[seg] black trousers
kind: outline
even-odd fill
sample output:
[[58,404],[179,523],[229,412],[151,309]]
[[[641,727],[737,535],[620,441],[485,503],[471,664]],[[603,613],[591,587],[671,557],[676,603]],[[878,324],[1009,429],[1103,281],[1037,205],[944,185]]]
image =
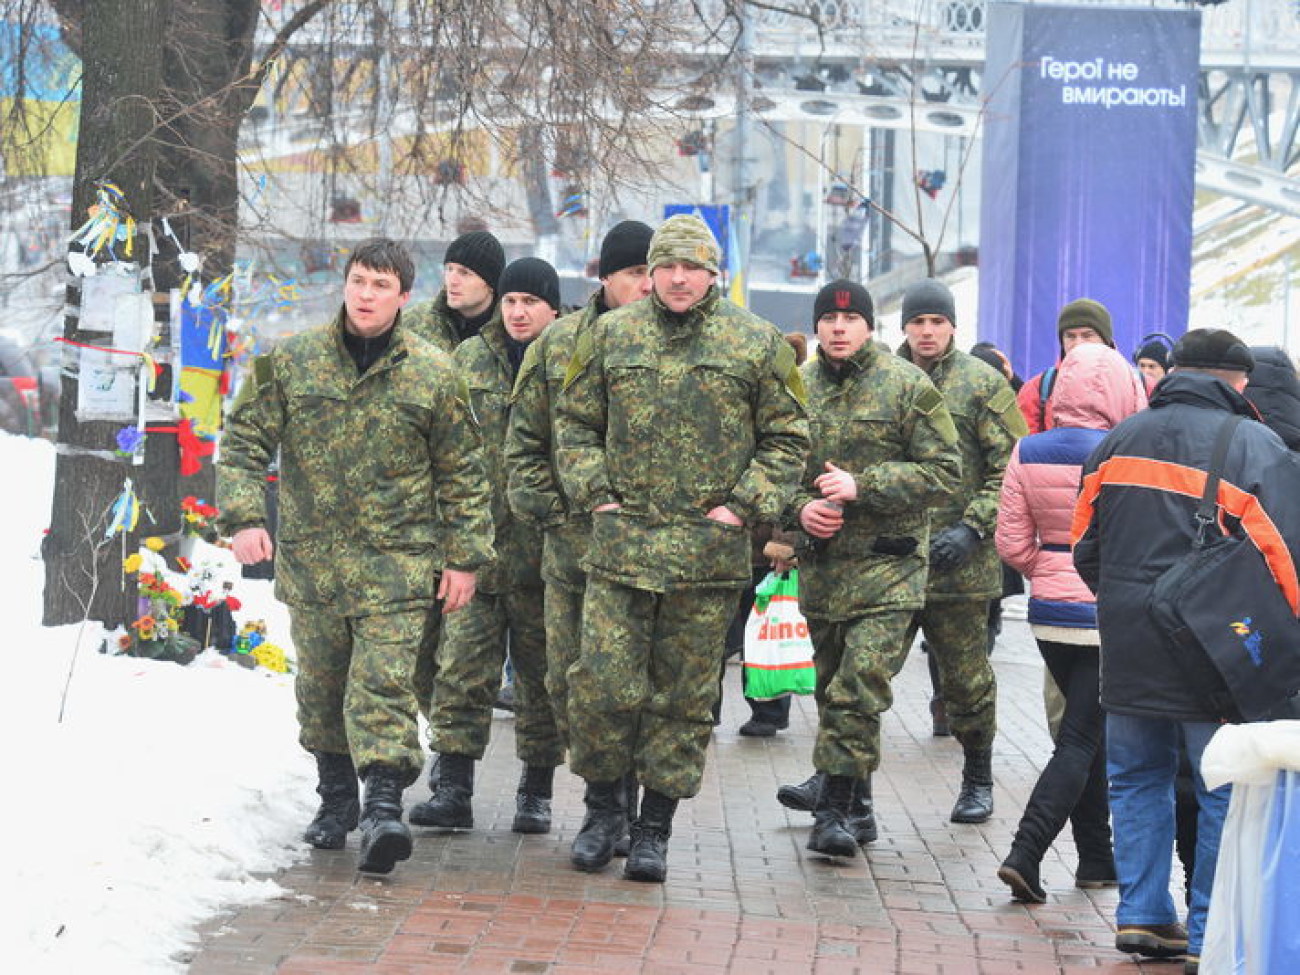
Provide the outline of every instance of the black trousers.
[[1013,847],[1040,861],[1068,820],[1071,826],[1080,860],[1109,860],[1112,854],[1106,771],[1105,722],[1099,699],[1099,648],[1038,640],[1038,646],[1048,669],[1065,698],[1065,709],[1053,754],[1044,768],[1032,792],[1013,841]]

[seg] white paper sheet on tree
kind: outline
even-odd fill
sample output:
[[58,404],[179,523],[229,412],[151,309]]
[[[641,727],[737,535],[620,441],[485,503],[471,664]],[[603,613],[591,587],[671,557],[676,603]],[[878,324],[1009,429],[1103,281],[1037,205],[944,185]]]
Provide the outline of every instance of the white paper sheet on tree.
[[136,357],[119,355],[83,347],[80,351],[77,415],[78,421],[103,420],[117,420],[134,422],[137,416],[136,383],[140,362]]

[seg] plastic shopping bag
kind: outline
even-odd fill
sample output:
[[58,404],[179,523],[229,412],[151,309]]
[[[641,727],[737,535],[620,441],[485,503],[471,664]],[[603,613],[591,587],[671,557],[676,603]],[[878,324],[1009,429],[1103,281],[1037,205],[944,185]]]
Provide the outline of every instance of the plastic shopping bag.
[[1202,772],[1208,787],[1215,788],[1227,781],[1233,782],[1232,796],[1221,838],[1201,960],[1201,970],[1229,975],[1264,975],[1293,970],[1300,948],[1300,824],[1300,720],[1224,726],[1215,734],[1202,759]]
[[816,679],[812,645],[807,624],[798,607],[798,570],[793,569],[779,575],[770,572],[756,587],[754,606],[746,623],[744,645],[745,695],[750,699],[769,700],[791,694],[809,694],[814,691]]

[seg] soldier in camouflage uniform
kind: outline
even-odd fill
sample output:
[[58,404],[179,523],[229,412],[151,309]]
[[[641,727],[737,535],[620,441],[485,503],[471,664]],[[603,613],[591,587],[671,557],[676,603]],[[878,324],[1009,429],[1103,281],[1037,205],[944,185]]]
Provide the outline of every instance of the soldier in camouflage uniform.
[[[272,556],[272,541],[265,528],[265,471],[279,452],[280,482],[276,595],[289,606],[298,663],[296,686],[301,745],[316,755],[322,804],[304,839],[320,848],[339,849],[361,817],[360,869],[385,874],[411,853],[411,835],[402,821],[401,791],[418,777],[422,760],[411,674],[435,598],[449,615],[458,613],[474,594],[475,572],[493,558],[489,498],[478,429],[449,356],[404,329],[399,310],[408,301],[415,270],[407,251],[390,240],[371,240],[356,247],[345,270],[344,307],[333,323],[292,337],[267,356],[258,357],[227,419],[218,472],[220,524],[241,564],[252,564]],[[357,769],[366,783],[364,809],[358,810]]]
[[987,651],[986,625],[990,600],[1001,596],[1002,574],[993,539],[1003,475],[1016,441],[1028,432],[1010,385],[1000,373],[955,347],[955,306],[950,290],[940,282],[928,278],[909,287],[903,297],[902,318],[906,341],[898,354],[922,368],[941,392],[956,425],[962,457],[961,490],[931,509],[930,573],[924,608],[914,616],[903,643],[908,649],[919,628],[924,633],[931,661],[937,666],[940,691],[952,731],[962,745],[964,756],[962,786],[950,818],[957,823],[987,822],[993,811],[991,757],[996,728],[996,684]]
[[540,527],[512,518],[507,502],[504,451],[513,385],[528,346],[555,320],[560,303],[559,278],[547,262],[529,257],[510,263],[500,278],[498,292],[502,297],[498,314],[474,337],[458,346],[453,358],[469,388],[474,412],[482,426],[496,535],[497,562],[480,574],[476,595],[467,610],[448,620],[437,653],[437,679],[430,707],[431,744],[439,754],[434,795],[412,809],[409,818],[412,824],[444,828],[471,828],[474,762],[482,757],[488,743],[493,706],[508,645],[516,679],[516,751],[524,766],[516,797],[515,833],[549,832],[554,770],[563,760],[563,748],[545,686],[546,654],[541,573],[542,539]]
[[435,298],[411,305],[403,317],[408,330],[437,345],[449,354],[465,340],[479,334],[496,312],[498,301],[497,284],[506,264],[503,248],[495,236],[486,231],[472,231],[459,236],[448,246],[443,263],[444,285]]
[[718,688],[715,674],[727,627],[750,572],[749,525],[776,518],[794,488],[809,443],[802,390],[792,350],[774,326],[723,299],[715,285],[721,251],[700,218],[678,214],[665,222],[653,236],[648,256],[654,290],[649,298],[603,315],[579,335],[558,407],[558,475],[574,510],[593,512],[580,657],[569,675],[571,766],[587,783],[585,820],[571,850],[576,868],[595,871],[608,863],[627,821],[620,781],[632,770],[646,791],[632,828],[625,878],[662,883],[677,802],[698,792]]
[[517,519],[543,528],[544,540],[541,572],[545,585],[545,619],[547,654],[546,685],[559,731],[567,749],[568,729],[568,671],[578,657],[586,574],[581,565],[592,529],[590,513],[572,509],[556,474],[555,414],[564,377],[573,353],[576,336],[604,313],[647,296],[651,287],[646,260],[652,229],[639,221],[625,221],[612,228],[603,241],[599,269],[602,285],[582,309],[555,321],[528,348],[514,388],[505,454],[508,477],[508,501]]
[[[443,286],[435,298],[410,305],[403,313],[403,324],[406,329],[433,343],[449,355],[465,340],[477,335],[495,313],[498,305],[496,286],[505,265],[504,250],[495,236],[485,231],[470,231],[459,236],[448,246],[443,263]],[[421,712],[428,718],[428,705],[432,697],[436,668],[436,653],[441,634],[440,616],[435,612],[431,616],[420,651],[413,678]],[[436,758],[430,774],[430,789],[436,787],[437,765]]]
[[[808,538],[800,553],[800,602],[814,644],[820,724],[813,755],[816,776],[799,786],[784,786],[777,797],[784,805],[816,811],[808,849],[831,856],[852,856],[877,833],[865,784],[880,762],[880,717],[892,704],[891,682],[906,658],[902,640],[914,613],[924,604],[929,536],[926,509],[948,497],[960,484],[960,461],[953,422],[939,392],[921,370],[901,360],[873,341],[874,309],[865,287],[843,279],[824,286],[813,305],[819,343],[817,355],[802,366],[813,430],[812,453],[790,511]],[[796,806],[786,793],[812,794]]]
[[[572,510],[555,473],[554,419],[559,394],[578,333],[605,312],[648,296],[651,287],[646,260],[652,229],[639,221],[624,221],[610,230],[602,243],[599,271],[602,286],[582,309],[555,322],[530,346],[515,386],[506,451],[511,509],[520,520],[541,526],[544,531],[542,574],[545,585],[545,621],[547,652],[546,687],[564,747],[568,744],[568,673],[578,656],[586,575],[582,567],[592,526],[589,512]],[[639,792],[635,777],[629,773],[624,784],[626,802],[631,809]],[[615,855],[626,855],[627,837],[623,837]]]

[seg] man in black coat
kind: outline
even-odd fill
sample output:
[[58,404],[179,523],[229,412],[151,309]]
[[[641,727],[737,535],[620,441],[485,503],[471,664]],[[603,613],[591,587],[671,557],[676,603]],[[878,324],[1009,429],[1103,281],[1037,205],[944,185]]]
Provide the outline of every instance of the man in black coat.
[[[1187,332],[1172,351],[1173,370],[1154,391],[1149,408],[1125,420],[1104,439],[1087,461],[1075,519],[1074,563],[1097,597],[1102,673],[1101,702],[1107,714],[1107,759],[1120,896],[1116,947],[1122,951],[1155,957],[1187,956],[1186,971],[1196,973],[1230,786],[1208,791],[1199,773],[1201,754],[1220,722],[1167,650],[1166,638],[1147,611],[1153,587],[1161,574],[1191,550],[1195,531],[1193,513],[1203,491],[1212,448],[1221,425],[1232,414],[1257,415],[1242,393],[1255,362],[1248,348],[1229,331],[1204,329]],[[1300,468],[1278,435],[1260,423],[1240,423],[1226,457],[1218,497],[1227,527],[1249,533],[1262,552],[1287,548],[1277,526],[1295,522],[1295,499],[1300,497]],[[1169,888],[1174,830],[1174,781],[1178,766],[1180,730],[1194,769],[1198,807],[1198,846],[1186,927],[1180,923]],[[1288,583],[1294,584],[1294,563],[1286,558]]]

